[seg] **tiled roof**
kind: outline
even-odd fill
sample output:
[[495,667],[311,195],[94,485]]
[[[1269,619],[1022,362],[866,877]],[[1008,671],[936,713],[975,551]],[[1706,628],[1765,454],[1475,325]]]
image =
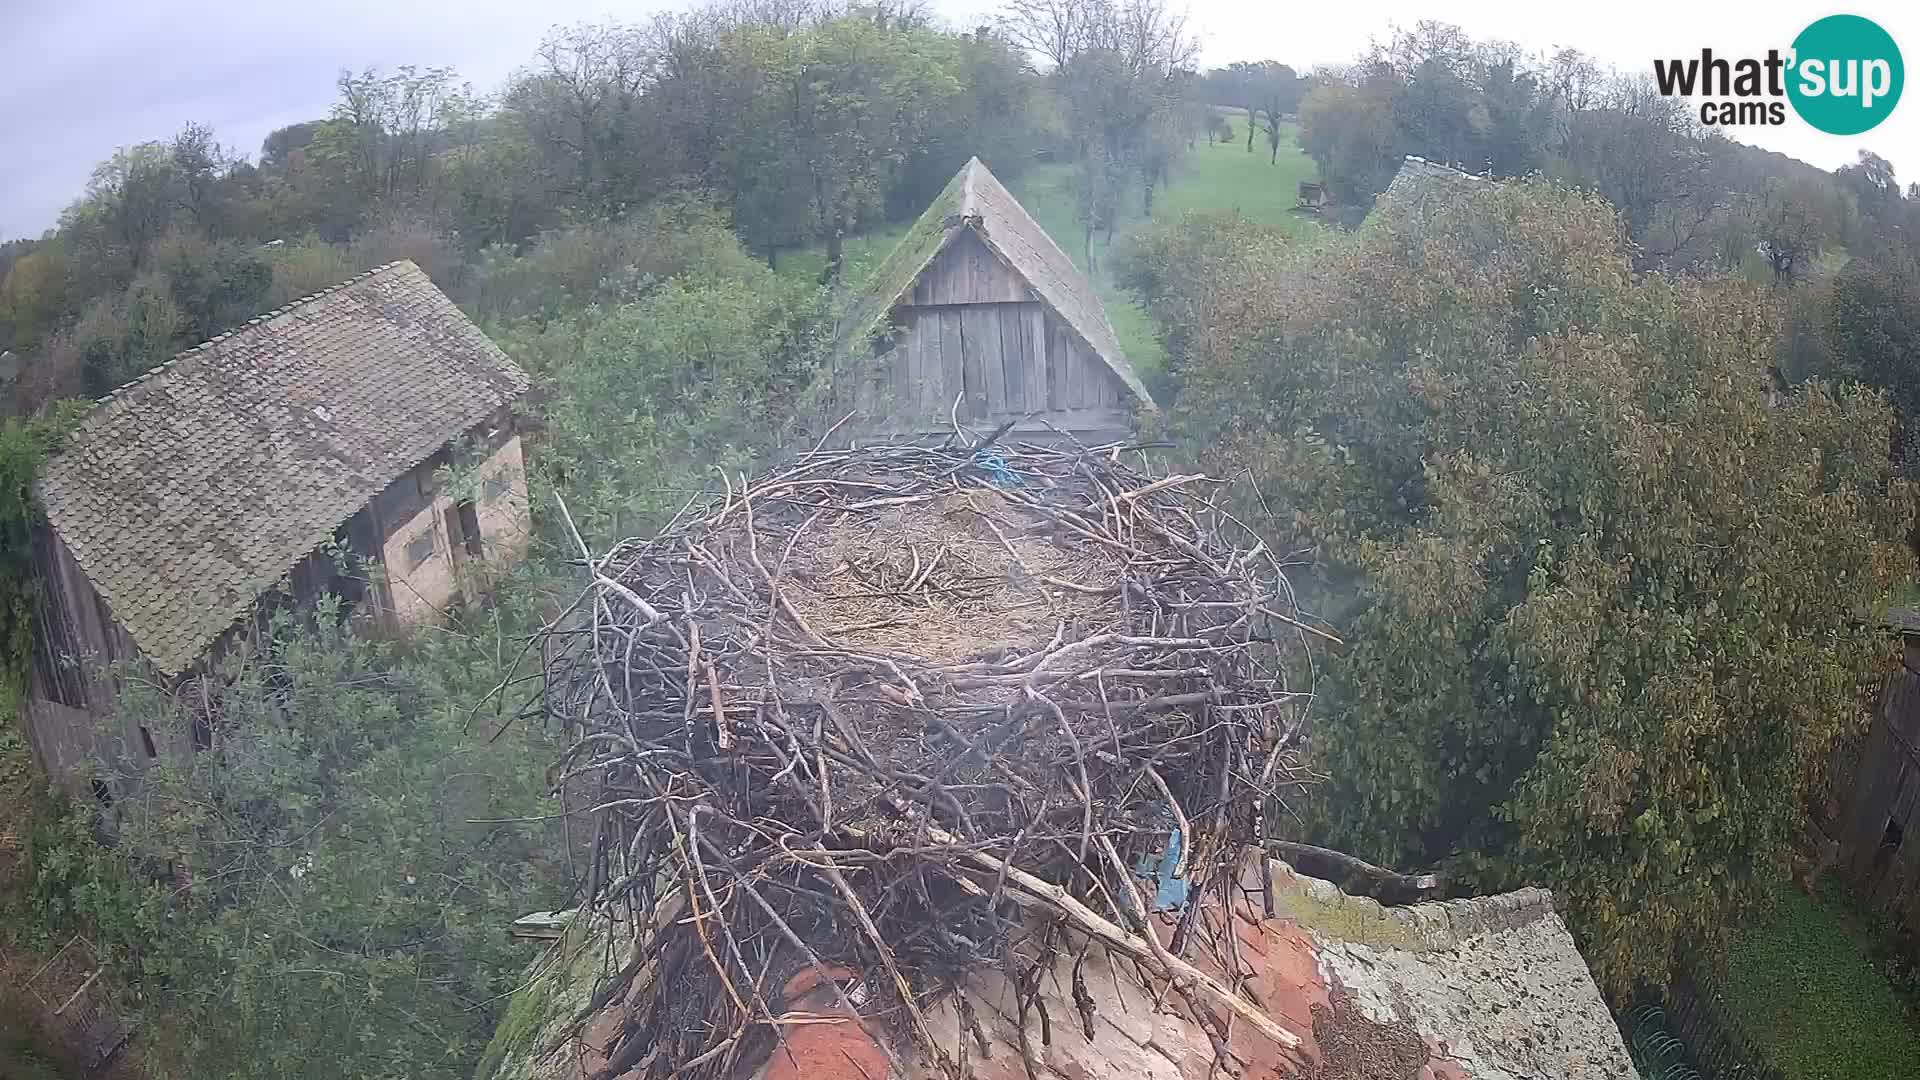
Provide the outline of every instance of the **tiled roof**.
[[1106,364],[1140,401],[1152,405],[1148,391],[1125,357],[1093,285],[1011,193],[977,157],[971,158],[916,222],[855,301],[843,331],[844,342],[864,342],[899,303],[921,273],[962,231],[971,229],[1038,293],[1040,297]]
[[1446,184],[1459,183],[1484,184],[1491,182],[1486,178],[1414,155],[1407,155],[1387,188],[1385,196],[1408,197],[1416,187],[1426,183],[1437,182]]
[[[1573,940],[1542,889],[1394,908],[1352,895],[1276,861],[1271,866],[1274,915],[1264,915],[1258,871],[1249,870],[1227,913],[1211,888],[1196,919],[1186,959],[1216,978],[1228,979],[1223,957],[1232,956],[1243,993],[1292,1039],[1285,1046],[1244,1022],[1228,1026],[1224,1042],[1245,1077],[1303,1077],[1345,1080],[1387,1075],[1445,1080],[1635,1080],[1622,1036]],[[967,1060],[974,1080],[1186,1080],[1214,1074],[1215,1037],[1181,1001],[1119,954],[1094,945],[1053,952],[1053,969],[1037,977],[1025,1008],[997,962],[963,973],[953,993],[923,1003],[933,1041]],[[609,940],[603,917],[558,942],[523,993],[538,1011],[514,1039],[504,1028],[480,1080],[585,1080],[603,1066],[638,994],[596,1007],[587,1000],[603,983],[594,978],[609,955],[616,970],[631,951],[631,936]],[[790,1015],[847,1020],[791,1026],[753,1080],[866,1080],[878,1076],[939,1077],[942,1072],[896,1030],[853,1022],[828,980],[852,987],[860,973],[801,965],[778,999]],[[1172,938],[1171,920],[1161,916],[1155,926],[1163,941]],[[1040,1015],[1052,1015],[1051,1040],[1042,1040]],[[1218,943],[1225,925],[1235,928],[1231,949]],[[888,1068],[890,1057],[906,1066],[899,1074]],[[953,1002],[967,998],[966,1021]]]
[[35,488],[45,513],[115,617],[157,669],[170,676],[185,669],[265,591],[394,480],[527,388],[527,377],[410,261],[384,266],[263,316],[185,352],[98,402],[45,465]]

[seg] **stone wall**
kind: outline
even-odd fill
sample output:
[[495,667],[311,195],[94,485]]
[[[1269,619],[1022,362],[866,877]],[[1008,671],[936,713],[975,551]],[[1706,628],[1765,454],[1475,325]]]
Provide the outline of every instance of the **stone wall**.
[[[465,590],[477,590],[482,563],[510,561],[524,552],[532,536],[527,483],[521,440],[516,434],[508,439],[454,490],[435,490],[423,508],[397,527],[388,522],[388,534],[381,551],[393,613],[399,623],[408,624],[440,617]],[[477,561],[468,550],[459,525],[458,503],[471,496],[482,553]],[[424,488],[433,483],[430,474],[419,478]],[[431,553],[416,559],[429,544]]]

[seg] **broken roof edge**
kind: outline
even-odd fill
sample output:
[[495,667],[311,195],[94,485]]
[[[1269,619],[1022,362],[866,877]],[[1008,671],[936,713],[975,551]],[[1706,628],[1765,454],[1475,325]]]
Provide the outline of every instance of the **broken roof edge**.
[[159,377],[175,373],[191,361],[217,351],[216,347],[245,332],[291,314],[297,310],[380,275],[398,269],[419,269],[410,259],[399,259],[380,265],[264,313],[252,317],[210,338],[177,352],[161,363],[94,399],[88,410],[50,452],[56,453],[77,435],[90,429],[110,412],[111,406],[129,401],[139,389],[154,382]]
[[[1545,889],[1525,888],[1507,894],[1394,906],[1342,892],[1334,883],[1302,874],[1281,859],[1270,859],[1275,914],[1262,922],[1257,863],[1241,879],[1238,902],[1253,923],[1271,927],[1316,950],[1334,946],[1379,959],[1402,956],[1454,964],[1518,935],[1545,935],[1584,967]],[[631,940],[618,940],[613,922],[599,913],[567,912],[565,930],[528,966],[528,976],[514,995],[475,1076],[475,1080],[582,1080],[604,1063],[617,1038],[624,1001],[615,999],[591,1008],[604,964],[618,971],[632,960]],[[1591,1025],[1602,1040],[1620,1038],[1596,989],[1591,995]],[[1303,1024],[1307,1017],[1283,1013],[1276,1002],[1262,1007],[1286,1025]],[[762,1080],[798,1080],[792,1077],[764,1066],[754,1074]],[[1330,992],[1340,975],[1317,966]],[[1623,1076],[1627,1073],[1580,1071],[1576,1076]],[[1480,1072],[1437,1072],[1441,1077],[1482,1076]],[[1600,1048],[1617,1052],[1620,1064],[1626,1061],[1624,1046]],[[939,1076],[930,1069],[917,1069],[908,1075]],[[1050,1068],[1041,1074],[1047,1078],[1067,1075]],[[836,1073],[810,1080],[841,1080]],[[661,902],[676,904],[677,890]],[[1271,955],[1256,948],[1248,957]]]
[[1388,905],[1366,896],[1348,894],[1332,882],[1304,875],[1282,859],[1273,858],[1275,916],[1291,919],[1301,926],[1345,942],[1403,949],[1417,954],[1451,949],[1480,936],[1523,927],[1555,915],[1551,892],[1534,886],[1487,896],[1422,902],[1403,906]]

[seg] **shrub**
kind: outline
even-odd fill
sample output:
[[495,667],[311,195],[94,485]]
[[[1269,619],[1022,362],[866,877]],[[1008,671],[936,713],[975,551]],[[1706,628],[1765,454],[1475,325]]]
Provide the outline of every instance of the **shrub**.
[[327,243],[315,236],[310,235],[298,242],[278,245],[271,249],[272,282],[265,305],[267,309],[277,308],[346,280],[356,272],[347,251],[341,246]]
[[616,304],[637,299],[649,284],[680,275],[707,280],[735,279],[757,272],[759,266],[745,254],[722,213],[694,199],[664,199],[617,220],[585,223],[545,232],[524,255],[516,256],[501,248],[489,248],[467,293],[470,307],[482,317],[502,321],[530,316],[544,321],[597,304]]

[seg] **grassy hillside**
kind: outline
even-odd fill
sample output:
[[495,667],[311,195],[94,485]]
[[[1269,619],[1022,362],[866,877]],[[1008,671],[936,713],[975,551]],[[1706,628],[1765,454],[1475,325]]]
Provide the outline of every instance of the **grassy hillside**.
[[[1234,210],[1259,223],[1287,225],[1302,230],[1312,229],[1311,219],[1294,213],[1298,183],[1316,175],[1312,161],[1299,149],[1293,130],[1287,129],[1277,164],[1270,163],[1267,148],[1256,141],[1255,153],[1246,153],[1244,121],[1234,124],[1240,141],[1229,144],[1198,143],[1176,167],[1171,183],[1155,195],[1154,220],[1169,220],[1191,210]],[[1138,192],[1134,192],[1110,243],[1104,235],[1095,238],[1092,251],[1093,281],[1113,323],[1123,351],[1149,383],[1163,368],[1164,354],[1158,335],[1143,307],[1110,280],[1110,255],[1124,248],[1136,230],[1147,222]],[[1031,168],[1010,185],[1016,196],[1083,271],[1088,267],[1075,217],[1072,165],[1051,162]],[[845,245],[848,283],[864,282],[906,231],[907,222],[848,239]],[[781,273],[817,277],[824,265],[824,249],[812,248],[783,255],[777,264]]]

